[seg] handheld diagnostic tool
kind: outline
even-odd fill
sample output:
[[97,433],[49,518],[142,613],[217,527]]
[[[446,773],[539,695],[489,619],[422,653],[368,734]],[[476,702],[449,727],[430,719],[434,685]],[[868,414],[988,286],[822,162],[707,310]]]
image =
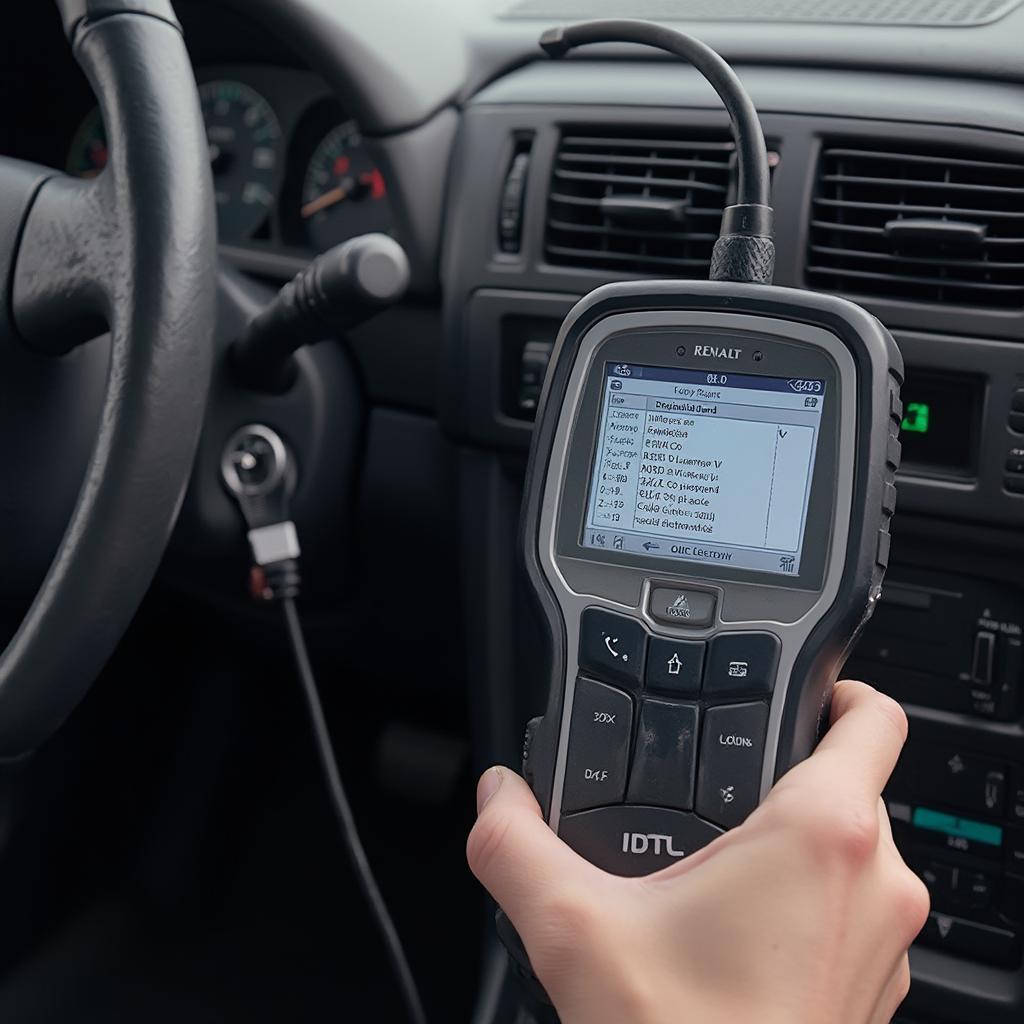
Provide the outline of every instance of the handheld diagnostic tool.
[[585,42],[650,42],[689,59],[710,78],[732,114],[738,157],[738,203],[726,210],[709,282],[634,282],[600,287],[574,307],[562,327],[552,356],[531,452],[524,513],[525,561],[550,643],[551,681],[547,713],[527,730],[525,770],[553,829],[574,849],[601,868],[623,875],[647,874],[683,858],[744,821],[781,774],[812,751],[827,720],[829,694],[853,639],[874,608],[887,561],[900,445],[902,359],[888,333],[874,317],[846,300],[770,285],[773,255],[765,146],[755,111],[727,64],[700,43],[667,29],[630,21],[593,23],[548,33],[541,44],[555,56]]

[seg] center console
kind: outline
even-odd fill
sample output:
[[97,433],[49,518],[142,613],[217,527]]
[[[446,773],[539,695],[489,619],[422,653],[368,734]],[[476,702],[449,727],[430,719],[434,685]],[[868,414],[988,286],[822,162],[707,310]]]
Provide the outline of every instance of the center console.
[[[908,712],[911,738],[885,796],[897,843],[932,893],[932,917],[911,952],[914,985],[904,1013],[915,1024],[1007,1024],[1024,1019],[1023,835],[1024,831],[1024,666],[1021,654],[1024,587],[1024,309],[851,293],[892,331],[906,364],[900,437],[903,447],[888,573],[879,606],[844,670],[896,696]],[[616,269],[573,266],[557,247],[571,203],[551,207],[550,192],[566,199],[570,175],[594,170],[557,160],[562,138],[591,142],[612,126],[640,137],[712,138],[725,119],[709,110],[716,98],[680,85],[666,68],[632,66],[616,78],[608,64],[583,62],[537,75],[518,71],[482,94],[466,109],[454,162],[445,259],[447,334],[445,428],[463,446],[462,483],[468,495],[463,537],[474,562],[464,583],[476,616],[474,662],[487,667],[474,696],[483,761],[520,762],[520,722],[545,710],[550,671],[516,560],[522,484],[542,381],[559,326],[582,294],[625,275]],[[983,84],[933,80],[899,90],[870,74],[848,75],[842,99],[834,73],[748,67],[739,71],[762,111],[764,130],[778,156],[774,177],[778,284],[805,287],[808,240],[824,208],[811,200],[824,145],[851,147],[869,138],[884,153],[925,146],[962,156],[968,147],[988,148],[994,160],[1024,162],[1024,126],[1018,89],[1013,109]],[[633,700],[633,716],[649,716],[654,735],[686,727],[677,707],[694,704],[705,720],[695,725],[678,808],[722,829],[745,799],[738,788],[730,805],[711,806],[701,791],[700,751],[715,706],[741,707],[762,701],[729,672],[733,662],[771,663],[771,652],[728,653],[719,627],[683,627],[671,607],[683,595],[694,622],[707,612],[698,587],[673,585],[672,545],[682,543],[716,560],[738,538],[722,536],[723,545],[677,540],[647,528],[626,534],[587,503],[592,464],[578,478],[580,529],[574,540],[614,561],[615,545],[657,544],[666,564],[647,573],[633,603],[635,624],[589,620],[580,653],[593,711],[620,714],[601,703],[611,689]],[[622,742],[613,764],[591,765],[609,776],[568,783],[566,816],[594,814],[601,786],[631,802],[629,769],[640,779],[637,800],[661,800],[648,750]],[[516,160],[515,244],[503,249],[499,229],[503,183]],[[600,649],[604,634],[633,645],[632,677]],[[952,114],[966,90],[992,130],[964,129],[969,120]],[[643,856],[672,855],[649,838]],[[588,767],[585,743],[572,763]],[[862,116],[846,115],[854,94]],[[663,250],[647,248],[653,266]],[[642,836],[668,834],[637,827]],[[742,736],[738,727],[715,733]]]

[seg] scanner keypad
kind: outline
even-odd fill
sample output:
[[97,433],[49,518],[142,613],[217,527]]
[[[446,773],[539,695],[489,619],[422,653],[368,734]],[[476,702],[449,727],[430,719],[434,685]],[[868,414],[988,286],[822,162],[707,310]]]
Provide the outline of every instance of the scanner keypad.
[[[589,607],[581,615],[577,678],[571,715],[559,833],[577,851],[609,871],[630,876],[654,870],[707,844],[723,830],[740,825],[758,804],[770,700],[777,671],[780,647],[778,637],[763,631],[726,631],[705,641],[653,635],[638,618]],[[699,592],[688,592],[689,607],[702,608]]]

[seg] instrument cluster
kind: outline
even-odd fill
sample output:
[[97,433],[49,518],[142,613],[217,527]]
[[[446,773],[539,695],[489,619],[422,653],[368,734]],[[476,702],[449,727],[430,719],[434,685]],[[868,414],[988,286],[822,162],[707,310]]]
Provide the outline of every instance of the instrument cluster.
[[[292,69],[241,65],[197,70],[200,101],[206,129],[221,243],[240,247],[319,252],[349,238],[372,231],[390,232],[392,221],[385,178],[369,152],[357,125],[314,75]],[[117,142],[107,138],[100,110],[94,106],[83,117],[68,143],[65,170],[85,178],[99,174],[107,163],[109,148]]]

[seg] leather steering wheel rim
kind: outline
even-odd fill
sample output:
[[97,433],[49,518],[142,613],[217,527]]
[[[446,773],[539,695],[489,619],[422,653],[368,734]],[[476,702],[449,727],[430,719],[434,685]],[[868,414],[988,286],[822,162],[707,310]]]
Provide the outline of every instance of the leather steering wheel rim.
[[109,165],[91,182],[68,178],[48,168],[0,159],[0,269],[5,281],[0,328],[31,347],[58,355],[109,328],[111,339],[110,365],[99,429],[72,516],[45,579],[12,640],[0,656],[0,757],[11,758],[30,752],[55,731],[85,694],[122,637],[154,577],[183,499],[202,425],[211,372],[216,300],[216,217],[205,133],[192,69],[178,23],[167,0],[57,0],[73,53],[97,95],[109,141]]

